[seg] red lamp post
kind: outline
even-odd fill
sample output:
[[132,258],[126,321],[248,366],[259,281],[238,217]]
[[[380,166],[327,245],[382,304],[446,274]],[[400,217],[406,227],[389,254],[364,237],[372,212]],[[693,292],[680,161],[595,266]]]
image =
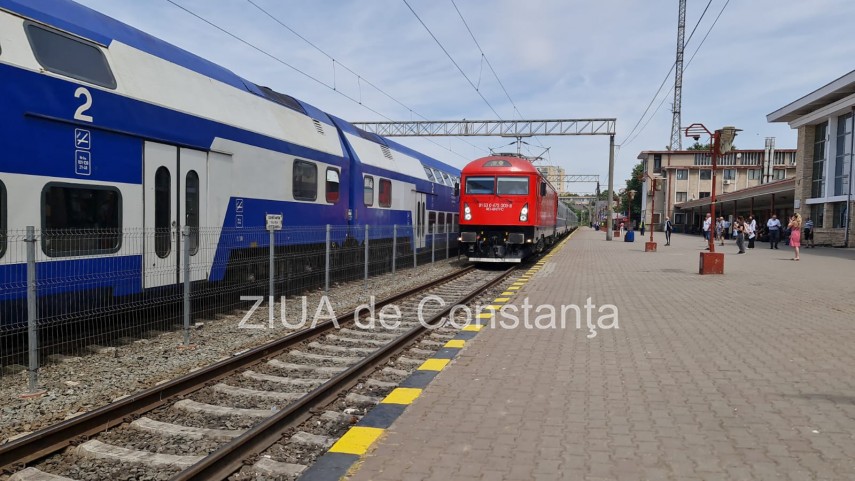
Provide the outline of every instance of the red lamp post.
[[709,135],[711,140],[711,163],[712,173],[711,202],[710,206],[711,222],[709,234],[709,252],[700,252],[699,274],[723,274],[724,255],[715,251],[714,233],[716,218],[715,210],[716,198],[716,177],[718,156],[730,151],[735,137],[740,129],[730,126],[724,127],[712,133],[702,124],[694,123],[684,129],[686,137],[692,137],[697,141],[702,134]]

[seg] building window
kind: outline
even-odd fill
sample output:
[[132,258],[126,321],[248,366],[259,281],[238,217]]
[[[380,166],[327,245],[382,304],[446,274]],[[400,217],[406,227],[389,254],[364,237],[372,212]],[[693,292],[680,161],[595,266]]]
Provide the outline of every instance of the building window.
[[686,223],[686,214],[684,213],[675,213],[674,216],[674,224],[677,225],[682,225]]
[[154,246],[156,255],[161,258],[166,258],[169,254],[171,250],[171,216],[172,212],[171,203],[171,175],[167,167],[161,166],[155,172],[154,186],[155,190],[154,197],[154,216],[155,238]]
[[786,179],[786,169],[774,169],[773,172],[773,178],[776,180],[782,180]]
[[759,169],[748,169],[747,174],[748,172],[748,180],[759,180],[761,176],[761,170]]
[[5,254],[7,243],[7,193],[5,185],[1,180],[0,183],[0,258]]
[[847,210],[846,206],[847,202],[838,202],[833,204],[833,217],[832,221],[833,223],[832,228],[840,228],[845,227],[846,223]]
[[709,192],[699,192],[699,198],[707,198],[711,196],[711,193]]
[[815,137],[813,155],[814,153],[811,193],[811,198],[821,198],[825,196],[825,174],[824,170],[826,157],[826,141],[828,126],[828,121],[815,126]]
[[392,203],[392,184],[390,180],[381,178],[379,181],[379,193],[378,202],[380,207],[391,207]]
[[825,204],[813,204],[810,208],[810,217],[814,222],[814,228],[822,228],[824,224],[824,210]]
[[103,186],[48,183],[42,191],[42,247],[45,254],[51,257],[74,256],[115,253],[121,248],[121,195],[119,189]]
[[834,195],[846,195],[849,191],[848,168],[848,160],[852,158],[851,147],[852,125],[852,113],[838,116],[837,139],[837,147],[835,160]]
[[200,182],[198,174],[193,170],[189,170],[186,176],[185,185],[185,225],[189,228],[190,255],[196,255],[199,249],[200,199]]
[[726,180],[735,180],[736,178],[736,170],[734,169],[724,169],[723,172],[723,179]]
[[317,199],[317,167],[314,163],[300,160],[295,160],[293,167],[293,196],[295,200],[314,201]]
[[677,169],[676,172],[676,180],[687,180],[688,178],[688,169]]
[[334,204],[338,202],[340,197],[340,183],[339,170],[335,168],[327,168],[326,175],[325,189],[326,195],[326,202],[329,203]]
[[662,156],[659,154],[655,154],[654,157],[654,162],[653,173],[661,173],[662,170],[661,167]]
[[371,176],[364,176],[364,191],[363,198],[365,206],[373,206],[374,202],[374,178]]
[[686,192],[676,192],[676,202],[679,203],[688,201],[688,193]]
[[711,174],[712,174],[711,170],[700,170],[699,172],[700,180],[711,180]]
[[48,71],[111,89],[116,89],[116,82],[105,57],[100,48],[94,45],[35,24],[27,24],[27,34],[36,59],[43,68]]

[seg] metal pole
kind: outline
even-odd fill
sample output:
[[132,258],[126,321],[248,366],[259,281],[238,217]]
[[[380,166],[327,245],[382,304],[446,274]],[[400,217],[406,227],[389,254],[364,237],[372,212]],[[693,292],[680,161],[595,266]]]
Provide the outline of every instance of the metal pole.
[[191,319],[190,288],[190,258],[189,227],[185,225],[182,229],[183,255],[184,292],[183,314],[184,316],[184,326],[183,345],[188,346],[190,342],[190,325]]
[[28,357],[29,361],[29,392],[33,393],[37,391],[38,379],[39,360],[38,345],[38,334],[37,323],[38,319],[37,304],[37,297],[35,247],[36,241],[33,226],[26,226],[27,282],[28,335],[29,353]]
[[330,261],[331,239],[331,227],[329,223],[326,226],[325,257],[325,295],[328,293],[330,281]]
[[614,134],[610,135],[609,168],[608,188],[607,209],[607,213],[608,213],[606,222],[607,228],[607,240],[609,241],[613,240],[613,207],[612,202],[614,195],[613,191],[614,187]]
[[275,230],[271,227],[269,230],[269,318],[268,318],[271,323],[274,318],[275,292],[274,283],[275,273],[274,258]]
[[369,226],[367,223],[365,226],[364,249],[364,258],[365,256],[364,265],[364,280],[367,282],[369,274]]
[[716,195],[717,161],[719,149],[721,130],[716,130],[713,135],[712,148],[713,151],[711,156],[712,170],[711,204],[710,205],[711,221],[709,233],[709,251],[713,254],[715,251],[715,242],[714,238],[715,234],[716,216],[715,206],[716,200]]
[[437,224],[434,224],[433,227],[431,235],[431,263],[434,264],[435,262],[435,254],[436,236]]
[[396,253],[397,247],[397,225],[393,225],[393,229],[392,250],[392,272],[394,275],[396,268],[396,257],[397,251]]
[[[656,182],[657,178],[652,178],[652,185],[651,208],[651,218],[650,225],[648,226],[650,233],[650,242],[653,243],[654,218],[655,208]],[[630,204],[631,206],[631,199]]]
[[412,229],[412,238],[413,240],[411,244],[412,245],[413,255],[413,268],[415,269],[417,266],[417,250],[416,246],[417,242],[417,234],[418,236],[417,230],[415,224]]
[[446,235],[445,252],[445,259],[448,260],[449,258],[449,251],[450,237],[450,233],[447,229],[446,231]]

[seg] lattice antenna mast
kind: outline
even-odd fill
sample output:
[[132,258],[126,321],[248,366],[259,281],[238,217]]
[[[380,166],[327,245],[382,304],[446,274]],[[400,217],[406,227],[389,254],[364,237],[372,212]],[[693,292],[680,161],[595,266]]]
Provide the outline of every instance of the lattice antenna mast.
[[681,111],[681,103],[684,49],[685,43],[684,39],[685,33],[686,0],[679,0],[678,28],[675,73],[675,81],[671,137],[669,148],[671,150],[682,150]]

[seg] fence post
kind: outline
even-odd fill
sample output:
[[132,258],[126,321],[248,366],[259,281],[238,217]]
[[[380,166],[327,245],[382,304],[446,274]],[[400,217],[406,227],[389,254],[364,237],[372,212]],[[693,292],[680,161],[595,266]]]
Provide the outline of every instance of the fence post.
[[364,280],[367,282],[369,275],[369,226],[367,223],[365,226],[364,249],[364,255],[365,259],[364,264]]
[[397,239],[397,225],[393,225],[393,229],[392,250],[392,274],[394,274],[396,269],[396,261]]
[[445,260],[449,260],[449,251],[450,237],[450,233],[447,227],[446,228],[446,232],[445,253]]
[[275,251],[275,230],[271,225],[269,228],[269,316],[268,321],[272,324],[274,320],[275,290],[274,282],[275,276],[274,249]]
[[431,234],[431,264],[435,264],[435,256],[436,236],[437,224],[434,224],[433,227]]
[[415,224],[413,224],[412,229],[412,240],[411,244],[413,252],[413,268],[415,269],[417,266],[417,238],[418,232]]
[[190,245],[189,238],[190,236],[189,227],[185,225],[182,229],[183,255],[184,293],[183,306],[184,325],[183,346],[190,346],[190,332],[191,314],[190,291],[191,287],[190,278]]
[[329,287],[330,281],[330,261],[331,239],[331,227],[329,223],[326,226],[325,257],[325,295],[328,294]]
[[35,251],[36,240],[33,226],[26,226],[26,233],[27,283],[28,338],[28,366],[29,378],[28,393],[36,394],[38,385],[39,353],[37,321],[38,323],[37,300],[37,285]]

